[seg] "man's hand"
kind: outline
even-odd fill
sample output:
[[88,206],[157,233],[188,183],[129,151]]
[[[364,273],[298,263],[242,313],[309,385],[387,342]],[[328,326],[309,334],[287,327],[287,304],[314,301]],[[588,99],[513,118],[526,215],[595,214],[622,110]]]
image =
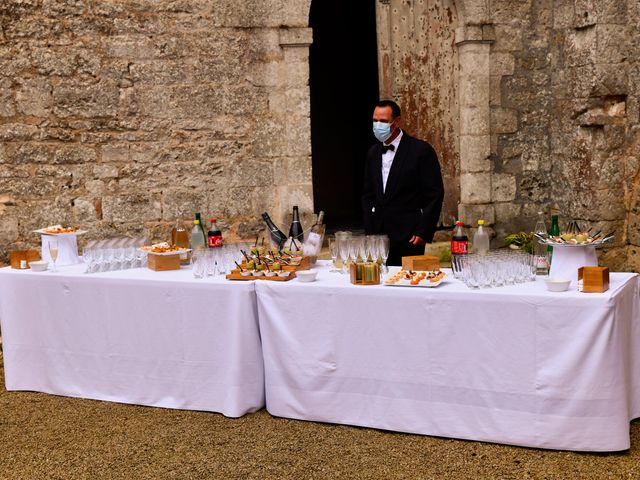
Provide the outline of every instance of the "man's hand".
[[409,243],[410,243],[417,246],[421,245],[425,245],[425,240],[421,237],[417,235],[413,235],[409,241]]

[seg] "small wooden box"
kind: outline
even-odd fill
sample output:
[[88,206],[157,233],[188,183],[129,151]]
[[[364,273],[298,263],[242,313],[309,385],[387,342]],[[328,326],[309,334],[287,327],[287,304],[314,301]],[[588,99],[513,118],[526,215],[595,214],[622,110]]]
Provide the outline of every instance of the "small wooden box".
[[155,271],[159,271],[180,270],[180,252],[170,255],[162,255],[151,253],[148,254],[148,268]]
[[578,290],[587,293],[599,293],[607,291],[609,288],[609,271],[608,267],[601,267],[591,266],[589,267],[580,267],[578,270]]
[[402,269],[406,270],[433,271],[440,271],[440,261],[438,257],[434,256],[422,255],[417,256],[408,256],[402,257]]
[[16,250],[10,252],[10,262],[11,268],[17,269],[21,269],[21,261],[26,261],[26,269],[30,268],[29,263],[32,261],[36,261],[41,259],[39,250],[33,249],[27,250]]
[[358,263],[350,263],[350,280],[353,285],[380,285],[380,266],[374,262],[368,262],[364,263],[360,262]]

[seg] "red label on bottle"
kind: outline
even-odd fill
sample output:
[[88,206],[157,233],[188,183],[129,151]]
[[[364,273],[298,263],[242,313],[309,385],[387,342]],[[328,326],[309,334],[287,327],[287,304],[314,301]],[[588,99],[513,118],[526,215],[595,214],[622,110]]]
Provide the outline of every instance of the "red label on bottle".
[[467,254],[468,252],[468,241],[462,241],[452,240],[451,245],[451,253],[454,254]]
[[222,247],[223,245],[223,240],[221,235],[209,235],[208,238],[208,246],[209,248]]

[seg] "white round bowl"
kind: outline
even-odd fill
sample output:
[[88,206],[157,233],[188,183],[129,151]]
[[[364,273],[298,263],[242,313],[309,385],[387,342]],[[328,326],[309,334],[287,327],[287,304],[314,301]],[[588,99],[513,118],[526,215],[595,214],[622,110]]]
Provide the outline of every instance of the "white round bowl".
[[315,270],[299,270],[301,271],[296,271],[296,277],[302,282],[310,282],[315,281],[317,275],[317,271]]
[[559,278],[546,278],[545,281],[548,290],[554,292],[560,292],[567,291],[571,283],[571,279]]
[[29,264],[30,268],[34,271],[40,272],[41,271],[46,271],[48,268],[48,262],[43,260],[39,260],[37,261],[33,261],[29,262]]
[[273,277],[277,275],[277,273],[273,271],[268,271],[263,274],[267,277]]
[[241,276],[251,276],[252,274],[252,272],[250,271],[244,270],[240,272]]
[[278,274],[279,277],[288,277],[290,276],[290,272],[288,271],[279,271]]

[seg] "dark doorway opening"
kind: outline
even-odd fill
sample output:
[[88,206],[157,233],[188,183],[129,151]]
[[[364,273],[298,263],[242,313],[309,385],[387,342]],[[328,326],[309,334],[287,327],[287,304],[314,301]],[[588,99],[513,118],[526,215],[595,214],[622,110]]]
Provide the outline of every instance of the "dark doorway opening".
[[329,231],[346,228],[354,230],[362,228],[362,212],[360,203],[364,165],[367,150],[375,141],[371,131],[372,108],[379,97],[375,5],[374,1],[314,0],[311,5],[310,24],[313,30],[313,42],[310,48],[310,88],[311,134],[314,202],[316,211],[322,210],[326,211],[326,224]]

